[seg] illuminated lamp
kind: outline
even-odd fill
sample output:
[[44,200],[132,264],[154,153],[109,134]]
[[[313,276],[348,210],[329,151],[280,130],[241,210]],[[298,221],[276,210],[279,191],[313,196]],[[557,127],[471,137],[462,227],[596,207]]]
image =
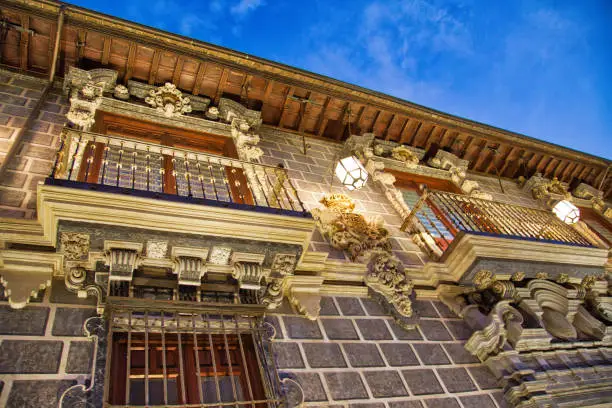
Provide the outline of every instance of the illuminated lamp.
[[368,174],[366,170],[359,160],[353,155],[340,159],[335,168],[335,173],[337,177],[346,188],[352,191],[352,190],[359,189],[364,186],[368,178]]
[[578,222],[580,218],[580,211],[575,205],[570,202],[566,200],[562,200],[556,203],[552,209],[553,213],[562,221],[567,224],[574,224]]

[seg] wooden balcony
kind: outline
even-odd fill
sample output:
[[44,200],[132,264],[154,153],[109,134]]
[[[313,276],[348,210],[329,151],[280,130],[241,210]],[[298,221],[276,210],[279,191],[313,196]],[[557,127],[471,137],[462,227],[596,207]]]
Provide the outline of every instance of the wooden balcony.
[[579,280],[588,274],[600,274],[607,261],[607,249],[599,247],[573,227],[562,222],[552,212],[439,191],[425,191],[404,221],[402,230],[408,232],[419,246],[438,264],[445,265],[442,269],[434,267],[428,270],[438,270],[431,281],[468,282],[481,269],[491,270],[494,274],[508,277],[516,272],[528,275],[547,274],[552,277],[563,275]]

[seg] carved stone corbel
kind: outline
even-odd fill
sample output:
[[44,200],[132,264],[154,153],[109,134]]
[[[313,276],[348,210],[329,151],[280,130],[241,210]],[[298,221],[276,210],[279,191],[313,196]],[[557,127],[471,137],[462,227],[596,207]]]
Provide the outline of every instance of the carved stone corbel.
[[382,220],[376,219],[368,221],[360,214],[354,213],[354,204],[350,198],[343,194],[333,194],[324,197],[321,201],[324,207],[311,210],[312,214],[319,229],[333,247],[347,252],[353,261],[358,260],[368,262],[368,266],[365,281],[372,290],[384,296],[387,301],[392,304],[400,315],[410,317],[412,313],[410,296],[412,289],[412,282],[406,278],[403,265],[392,253],[388,232],[383,226]]
[[138,267],[138,263],[143,247],[143,243],[114,241],[105,241],[104,244],[106,266],[109,266],[109,279],[112,281],[132,281],[134,270]]
[[232,276],[238,281],[240,289],[261,290],[263,282],[269,275],[270,270],[265,270],[262,264],[266,255],[254,254],[234,253],[232,256],[233,269]]
[[295,308],[297,312],[303,315],[310,320],[315,320],[319,317],[320,309],[320,301],[321,299],[320,288],[323,282],[323,277],[313,276],[302,276],[298,277],[291,277],[286,279],[287,296],[291,305]]
[[495,355],[502,351],[507,340],[514,344],[520,336],[522,331],[523,318],[520,312],[509,304],[511,302],[506,300],[498,302],[489,315],[489,323],[482,329],[473,333],[466,343],[465,348],[471,353],[476,356],[482,361],[487,360],[490,356]]
[[205,275],[207,271],[205,263],[208,256],[209,248],[200,248],[172,247],[171,256],[174,261],[173,273],[176,274],[179,285],[196,286],[201,286],[201,280]]
[[531,193],[536,200],[547,200],[551,198],[571,199],[571,195],[568,191],[568,184],[560,181],[556,177],[551,180],[544,177],[539,173],[537,173],[524,183],[523,190]]
[[70,94],[70,108],[66,116],[71,123],[82,130],[89,130],[95,122],[95,113],[101,102],[101,98],[104,92],[112,92],[115,86],[117,77],[117,71],[106,69],[97,69],[86,71],[71,66],[70,69],[64,80],[64,92]]
[[266,305],[266,308],[270,310],[274,310],[278,308],[282,303],[284,295],[284,279],[272,279],[267,283],[262,299],[262,304]]
[[577,330],[591,337],[599,340],[603,339],[606,333],[606,325],[600,321],[587,310],[584,306],[580,305],[575,315],[573,320],[573,324]]
[[69,268],[69,270],[65,272],[65,285],[68,290],[77,294],[78,298],[85,299],[90,296],[95,296],[97,301],[97,314],[103,314],[104,310],[104,292],[98,284],[87,284],[87,270],[83,267],[76,266]]

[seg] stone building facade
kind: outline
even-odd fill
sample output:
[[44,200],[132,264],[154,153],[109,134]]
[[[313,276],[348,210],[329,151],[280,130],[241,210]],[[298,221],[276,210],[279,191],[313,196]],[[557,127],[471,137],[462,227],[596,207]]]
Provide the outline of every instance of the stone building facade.
[[[612,234],[608,161],[475,123],[325,78],[161,32],[54,1],[23,1],[1,4],[6,39],[1,58],[0,89],[0,407],[221,406],[388,407],[557,407],[606,406],[612,403],[612,303],[609,286],[609,250]],[[353,156],[369,177],[362,189],[349,190],[334,174],[339,159]],[[550,208],[567,201],[580,208],[581,220],[570,225],[559,220]]]

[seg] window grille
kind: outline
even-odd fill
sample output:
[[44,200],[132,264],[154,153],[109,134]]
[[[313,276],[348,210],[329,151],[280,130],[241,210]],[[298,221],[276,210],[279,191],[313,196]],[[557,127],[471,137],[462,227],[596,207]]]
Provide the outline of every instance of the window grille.
[[[133,302],[119,303],[110,306],[110,325],[109,370],[107,374],[106,401],[109,407],[231,407],[277,407],[281,405],[280,392],[281,388],[272,355],[269,351],[266,328],[257,312],[249,311],[250,304],[229,310],[196,308],[174,303],[163,302],[164,306],[146,306]],[[256,311],[261,307],[255,306],[251,310]]]

